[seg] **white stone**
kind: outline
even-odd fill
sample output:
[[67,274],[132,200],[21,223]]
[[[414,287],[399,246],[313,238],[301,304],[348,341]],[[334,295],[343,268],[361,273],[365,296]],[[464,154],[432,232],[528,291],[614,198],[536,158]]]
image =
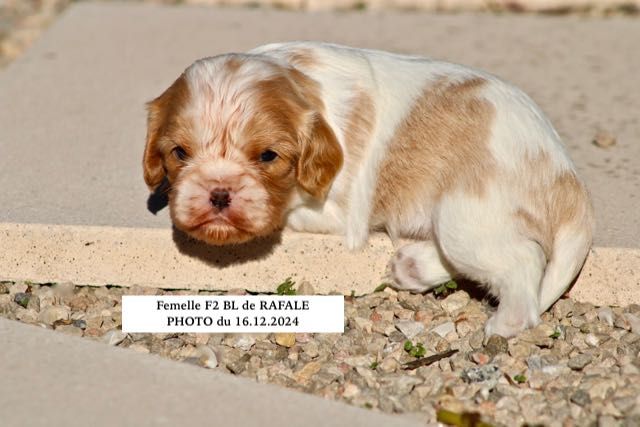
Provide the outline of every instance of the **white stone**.
[[435,327],[431,329],[431,332],[433,332],[444,338],[449,334],[452,332],[455,332],[455,326],[454,322],[450,321],[445,323],[444,323]]
[[115,346],[122,342],[126,338],[127,334],[122,332],[121,330],[113,329],[107,332],[102,336],[101,340],[111,346]]
[[414,321],[404,320],[400,320],[395,323],[395,327],[408,339],[412,339],[419,334],[424,331],[425,327],[423,323]]
[[630,324],[632,333],[640,335],[640,318],[637,316],[633,314],[629,313],[625,313],[624,315],[628,323]]
[[608,306],[604,306],[599,309],[597,315],[599,320],[609,325],[609,326],[613,326],[614,324],[614,315],[612,309]]
[[38,316],[38,320],[48,325],[52,324],[58,320],[65,320],[69,319],[70,311],[68,307],[64,306],[49,306],[42,310]]
[[450,314],[460,309],[465,307],[469,303],[470,299],[469,294],[464,291],[457,291],[447,297],[441,301],[441,306],[443,310]]
[[199,360],[204,367],[211,369],[218,367],[218,360],[216,355],[214,351],[209,347],[205,345],[201,345],[196,348],[199,354]]

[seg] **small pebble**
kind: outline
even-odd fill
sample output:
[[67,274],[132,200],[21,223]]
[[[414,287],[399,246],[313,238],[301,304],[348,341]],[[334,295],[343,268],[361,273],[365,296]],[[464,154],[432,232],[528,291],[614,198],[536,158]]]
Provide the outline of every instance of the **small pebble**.
[[127,334],[122,332],[121,330],[113,329],[105,333],[101,338],[101,340],[110,346],[116,346],[122,342],[126,338]]
[[87,328],[87,324],[85,320],[81,319],[76,319],[78,320],[74,320],[72,324],[76,327],[84,330],[85,329]]
[[630,326],[631,332],[635,334],[640,335],[640,317],[630,313],[625,313],[624,316]]
[[464,291],[460,290],[455,292],[447,297],[440,302],[441,306],[448,314],[452,314],[452,313],[465,307],[470,302],[470,297],[468,293]]
[[319,372],[322,367],[322,363],[316,361],[312,361],[303,366],[299,371],[294,374],[295,381],[301,384],[305,384],[309,382],[313,376]]
[[205,345],[200,345],[196,348],[199,355],[198,360],[203,367],[211,369],[218,367],[218,360],[216,355],[214,351],[209,347]]
[[593,139],[593,144],[599,147],[604,148],[608,148],[616,144],[616,137],[611,134],[604,131],[600,131],[596,133]]
[[596,335],[590,333],[585,336],[585,343],[590,346],[592,347],[596,347],[600,344],[600,340],[599,339]]
[[14,295],[14,302],[24,308],[27,308],[31,295],[27,293],[19,292]]
[[570,397],[571,402],[572,402],[582,407],[584,407],[590,404],[591,404],[591,399],[588,393],[583,390],[576,390]]
[[509,350],[509,345],[507,339],[499,335],[493,335],[487,340],[487,344],[485,346],[484,351],[489,357],[493,357],[498,354],[507,353]]
[[614,316],[613,312],[611,308],[607,306],[606,306],[599,308],[597,315],[598,319],[603,322],[610,326],[614,327]]
[[69,309],[65,306],[53,306],[53,305],[45,308],[41,311],[38,317],[39,321],[45,324],[50,325],[59,320],[65,320],[69,319],[70,313]]
[[491,360],[490,356],[484,353],[480,352],[475,352],[471,354],[471,357],[472,361],[479,365],[486,365]]
[[224,344],[234,348],[237,348],[241,350],[248,351],[255,345],[256,341],[255,337],[250,334],[232,334],[223,340]]
[[481,366],[475,367],[471,367],[464,370],[461,374],[462,379],[470,383],[480,383],[484,382],[491,383],[497,383],[498,379],[502,376],[502,373],[497,365],[493,364],[489,364]]
[[451,333],[456,331],[454,322],[449,321],[451,322],[446,322],[437,326],[433,328],[432,328],[430,332],[432,332],[444,338],[448,336]]
[[592,361],[592,356],[585,354],[579,354],[568,360],[567,366],[574,370],[582,370],[586,366]]
[[400,320],[395,323],[395,327],[408,339],[410,340],[425,330],[425,325],[420,322],[405,320]]
[[294,346],[296,342],[295,335],[294,333],[276,333],[275,336],[275,340],[278,345],[289,348]]

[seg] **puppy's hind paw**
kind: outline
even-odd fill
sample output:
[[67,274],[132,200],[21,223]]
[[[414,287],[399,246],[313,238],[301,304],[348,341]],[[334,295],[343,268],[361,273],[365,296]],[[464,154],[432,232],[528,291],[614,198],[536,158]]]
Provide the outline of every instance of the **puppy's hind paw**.
[[425,292],[441,284],[451,280],[452,276],[448,268],[444,266],[441,258],[432,242],[419,242],[421,243],[410,244],[399,249],[391,260],[389,264],[390,275],[398,289],[407,290],[417,292]]
[[505,338],[509,338],[515,336],[522,331],[531,327],[535,327],[541,320],[537,314],[530,318],[523,314],[513,315],[498,310],[487,322],[484,329],[486,338],[492,335],[499,335]]
[[388,265],[388,273],[393,282],[393,286],[398,289],[416,292],[424,292],[430,288],[421,283],[419,279],[419,273],[417,268],[415,259],[409,256],[403,256],[402,251],[398,251],[391,260]]

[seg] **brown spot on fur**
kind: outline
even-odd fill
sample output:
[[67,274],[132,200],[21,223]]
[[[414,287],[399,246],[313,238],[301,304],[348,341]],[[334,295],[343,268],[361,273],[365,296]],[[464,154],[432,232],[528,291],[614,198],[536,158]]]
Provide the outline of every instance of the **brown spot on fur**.
[[[486,181],[491,177],[494,162],[488,146],[491,124],[495,113],[493,105],[478,96],[478,90],[487,82],[483,79],[475,78],[457,83],[443,78],[425,89],[421,97],[417,99],[408,117],[399,126],[388,148],[387,155],[380,168],[373,206],[372,226],[387,225],[392,229],[436,202],[446,192],[456,188],[479,197],[483,195]],[[425,237],[428,233],[428,229],[416,231],[414,237]]]
[[230,56],[226,61],[224,64],[225,70],[226,71],[232,74],[236,73],[242,66],[245,63],[240,58],[232,56]]

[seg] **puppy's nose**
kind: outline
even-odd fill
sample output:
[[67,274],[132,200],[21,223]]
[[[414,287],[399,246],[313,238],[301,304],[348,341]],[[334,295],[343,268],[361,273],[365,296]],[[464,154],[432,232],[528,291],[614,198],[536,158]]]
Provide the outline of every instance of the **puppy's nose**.
[[231,199],[228,191],[224,189],[216,188],[211,193],[210,201],[212,205],[221,210],[229,206]]

